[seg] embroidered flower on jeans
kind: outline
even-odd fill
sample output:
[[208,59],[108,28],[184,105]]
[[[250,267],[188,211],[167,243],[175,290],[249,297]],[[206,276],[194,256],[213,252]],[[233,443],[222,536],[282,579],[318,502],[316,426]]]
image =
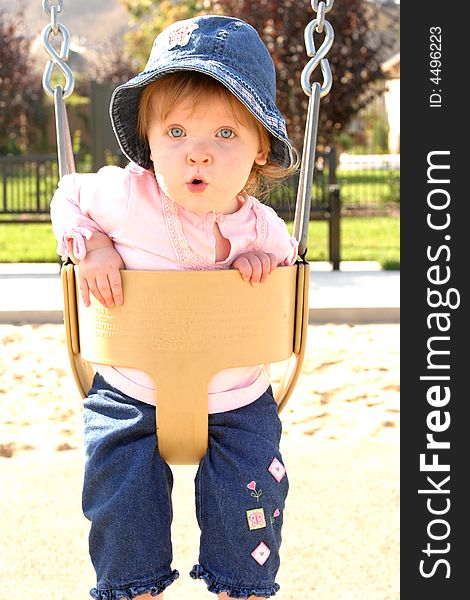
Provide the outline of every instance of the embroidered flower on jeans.
[[261,495],[262,495],[262,491],[261,490],[257,491],[256,488],[256,483],[255,481],[251,481],[247,486],[248,489],[252,490],[251,492],[251,496],[255,498],[258,502]]
[[273,514],[274,515],[270,516],[270,520],[271,524],[273,524],[276,518],[280,516],[280,514],[281,514],[279,509],[276,509]]

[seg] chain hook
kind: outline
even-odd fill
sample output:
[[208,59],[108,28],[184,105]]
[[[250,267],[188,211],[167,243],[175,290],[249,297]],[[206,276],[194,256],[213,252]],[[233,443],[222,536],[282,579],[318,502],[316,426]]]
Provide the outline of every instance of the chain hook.
[[330,91],[332,84],[332,74],[329,62],[325,57],[331,48],[334,40],[334,32],[333,28],[329,22],[325,20],[323,24],[325,31],[325,39],[317,52],[315,47],[314,36],[314,32],[318,24],[318,18],[307,24],[305,31],[305,43],[308,56],[312,57],[303,70],[301,76],[301,82],[302,88],[306,95],[310,96],[312,87],[310,80],[312,73],[320,63],[323,76],[323,83],[321,87],[321,97],[326,96]]
[[44,48],[51,58],[47,62],[44,70],[42,83],[44,89],[48,95],[53,96],[54,90],[51,84],[51,79],[54,66],[57,66],[62,72],[65,78],[65,87],[63,91],[64,99],[72,94],[74,86],[74,76],[67,62],[70,48],[70,35],[66,27],[58,22],[58,31],[62,36],[62,42],[59,54],[50,42],[50,36],[54,34],[52,24],[47,25],[42,31],[41,35]]
[[[42,0],[42,5],[45,13],[51,16],[51,22],[42,30],[41,35],[44,48],[50,58],[47,62],[43,73],[42,84],[45,91],[49,96],[54,96],[54,88],[52,87],[51,80],[55,65],[61,70],[65,78],[65,89],[62,85],[54,86],[63,89],[63,97],[66,98],[72,94],[74,86],[74,77],[70,68],[67,63],[69,57],[70,45],[70,34],[66,27],[59,22],[59,14],[63,12],[64,6],[63,0],[59,0],[55,3],[50,5],[49,0]],[[53,47],[50,40],[51,36],[54,37],[62,36],[61,48],[59,52]]]

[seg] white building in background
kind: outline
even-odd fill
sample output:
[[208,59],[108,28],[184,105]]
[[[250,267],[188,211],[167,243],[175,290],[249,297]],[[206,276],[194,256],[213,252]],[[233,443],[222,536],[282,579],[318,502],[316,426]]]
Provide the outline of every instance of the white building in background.
[[400,53],[397,53],[382,64],[382,69],[387,78],[386,83],[386,90],[384,96],[385,103],[389,127],[388,142],[389,152],[395,154],[400,154]]

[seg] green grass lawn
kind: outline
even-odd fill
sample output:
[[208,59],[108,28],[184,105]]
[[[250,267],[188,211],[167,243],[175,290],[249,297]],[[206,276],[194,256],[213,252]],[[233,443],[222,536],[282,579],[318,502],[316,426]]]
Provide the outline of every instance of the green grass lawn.
[[[399,217],[345,217],[341,219],[341,260],[349,261],[372,260],[379,262],[384,269],[399,269],[400,260],[399,241]],[[49,223],[19,223],[10,224],[0,223],[0,262],[54,262],[58,260],[56,253],[56,242]],[[309,238],[307,260],[312,261],[323,261],[328,260],[328,222],[314,221],[309,224]],[[292,223],[288,223],[288,227],[292,232]]]
[[58,259],[56,252],[56,248],[57,244],[53,235],[50,223],[0,223],[0,262],[56,262]]

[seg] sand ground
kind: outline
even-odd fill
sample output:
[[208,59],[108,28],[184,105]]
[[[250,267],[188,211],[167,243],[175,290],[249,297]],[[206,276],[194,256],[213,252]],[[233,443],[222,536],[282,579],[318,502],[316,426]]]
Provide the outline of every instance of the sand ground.
[[[399,600],[399,325],[310,325],[306,358],[298,387],[282,415],[284,431],[282,449],[290,480],[290,490],[286,505],[278,599],[357,600]],[[68,366],[62,325],[0,325],[0,525],[0,600],[85,600],[95,577],[87,553],[88,523],[81,513],[80,500],[83,462],[80,401]],[[207,592],[203,583],[190,580],[187,574],[197,560],[198,532],[192,502],[195,467],[173,467],[175,477],[173,541],[175,558],[174,565],[182,575],[165,594],[166,600],[216,598]]]

